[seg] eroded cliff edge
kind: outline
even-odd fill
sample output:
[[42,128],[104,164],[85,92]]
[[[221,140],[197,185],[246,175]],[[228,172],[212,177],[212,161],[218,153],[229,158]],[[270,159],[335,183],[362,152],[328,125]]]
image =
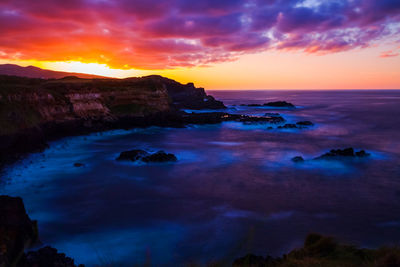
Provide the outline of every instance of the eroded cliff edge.
[[83,79],[71,76],[60,79],[37,79],[2,75],[0,81],[0,162],[4,163],[15,160],[20,154],[42,149],[46,146],[46,141],[58,137],[117,128],[126,128],[138,126],[159,125],[170,125],[176,123],[180,108],[195,109],[220,109],[225,108],[223,103],[206,94],[203,88],[196,88],[192,83],[184,84],[159,76],[150,76],[139,78],[115,79]]

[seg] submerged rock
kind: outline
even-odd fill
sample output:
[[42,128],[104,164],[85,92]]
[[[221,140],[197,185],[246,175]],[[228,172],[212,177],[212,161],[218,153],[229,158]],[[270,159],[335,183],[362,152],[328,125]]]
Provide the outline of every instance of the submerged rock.
[[265,106],[272,107],[282,107],[291,108],[295,108],[295,106],[291,103],[284,101],[276,101],[274,102],[270,102],[262,104],[242,104],[239,106],[256,107],[261,107]]
[[85,165],[82,163],[74,163],[74,167],[82,167]]
[[353,148],[347,148],[343,149],[333,149],[326,153],[314,159],[316,160],[323,159],[342,158],[348,157],[351,158],[361,158],[370,156],[370,153],[368,153],[363,150],[361,150],[357,152],[355,152]]
[[296,125],[303,126],[315,126],[313,125],[315,124],[310,121],[300,121],[296,123]]
[[293,157],[291,160],[296,163],[304,162],[304,158],[300,156],[295,156],[297,157]]
[[141,160],[144,162],[172,162],[177,161],[177,159],[175,155],[170,153],[166,153],[163,151],[159,151],[155,153],[142,158]]
[[298,128],[296,124],[286,124],[282,126],[278,126],[278,129],[294,129]]
[[129,151],[125,151],[120,153],[119,157],[115,160],[122,161],[120,160],[136,161],[140,161],[148,163],[151,162],[172,162],[177,161],[177,159],[175,155],[170,153],[167,153],[161,150],[157,152],[152,154],[147,152],[143,150],[131,150]]
[[37,221],[31,221],[27,214],[22,200],[20,197],[0,196],[0,266],[14,266],[23,255],[25,249],[29,247],[38,241]]
[[241,104],[240,106],[255,107],[260,107],[263,105],[259,104]]
[[284,101],[277,101],[273,102],[269,102],[262,105],[264,106],[275,107],[282,107],[295,108],[295,106],[291,103]]
[[302,129],[315,125],[312,122],[308,121],[301,121],[294,124],[295,123],[286,124],[282,126],[279,126],[278,129]]
[[276,117],[281,115],[278,113],[272,113],[268,112],[270,113],[265,113],[264,116],[272,117]]

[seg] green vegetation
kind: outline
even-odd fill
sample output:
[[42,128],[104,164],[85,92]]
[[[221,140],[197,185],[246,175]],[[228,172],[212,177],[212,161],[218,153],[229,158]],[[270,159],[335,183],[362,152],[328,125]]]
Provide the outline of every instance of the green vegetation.
[[7,101],[0,101],[0,135],[12,134],[19,131],[20,129],[37,127],[40,122],[40,113],[36,112],[34,108],[28,105],[24,105],[20,103],[11,103]]
[[364,249],[349,245],[338,243],[334,238],[315,234],[309,234],[306,239],[302,248],[296,249],[280,258],[265,257],[249,254],[244,257],[234,260],[233,267],[321,267],[348,267],[363,266],[367,267],[371,266],[381,267],[400,266],[400,248],[396,247],[390,248],[384,247],[377,249]]

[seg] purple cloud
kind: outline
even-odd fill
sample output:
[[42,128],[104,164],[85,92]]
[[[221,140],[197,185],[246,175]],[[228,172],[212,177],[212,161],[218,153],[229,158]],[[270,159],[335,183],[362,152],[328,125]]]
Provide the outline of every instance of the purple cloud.
[[400,0],[394,0],[221,0],[200,0],[196,1],[176,0],[73,0],[66,1],[46,0],[37,1],[22,0],[0,0],[0,57],[43,60],[78,60],[105,63],[113,67],[158,68],[167,68],[202,65],[235,59],[240,54],[273,49],[293,49],[305,51],[309,53],[328,53],[366,47],[385,38],[398,36],[400,29]]

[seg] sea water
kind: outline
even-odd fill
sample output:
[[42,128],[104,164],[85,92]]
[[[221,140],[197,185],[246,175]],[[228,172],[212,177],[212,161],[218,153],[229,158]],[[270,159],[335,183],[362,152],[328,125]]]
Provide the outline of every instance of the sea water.
[[[183,266],[188,263],[224,262],[227,266],[236,258],[249,253],[278,256],[300,246],[308,233],[315,232],[334,236],[341,241],[372,248],[383,245],[399,244],[400,236],[400,91],[371,90],[367,91],[208,91],[228,106],[227,112],[261,116],[268,112],[280,113],[288,124],[308,120],[316,124],[306,129],[277,129],[278,125],[260,124],[249,125],[238,122],[228,122],[212,125],[190,125],[185,128],[164,128],[154,127],[112,131],[66,138],[50,143],[50,147],[42,153],[32,154],[22,161],[6,169],[0,180],[0,194],[21,196],[31,219],[38,220],[41,245],[50,245],[87,266],[132,266],[149,262],[154,266]],[[131,149],[143,149],[153,153],[160,150],[175,154],[178,159],[177,163],[147,164],[116,161],[119,153]],[[348,147],[367,150],[372,156],[363,159],[316,161],[312,159],[332,149]],[[241,106],[240,104],[259,104],[280,100],[288,101],[296,105],[295,109]],[[296,164],[290,160],[295,156],[302,156],[306,162]],[[73,167],[75,162],[84,163],[83,167]]]

